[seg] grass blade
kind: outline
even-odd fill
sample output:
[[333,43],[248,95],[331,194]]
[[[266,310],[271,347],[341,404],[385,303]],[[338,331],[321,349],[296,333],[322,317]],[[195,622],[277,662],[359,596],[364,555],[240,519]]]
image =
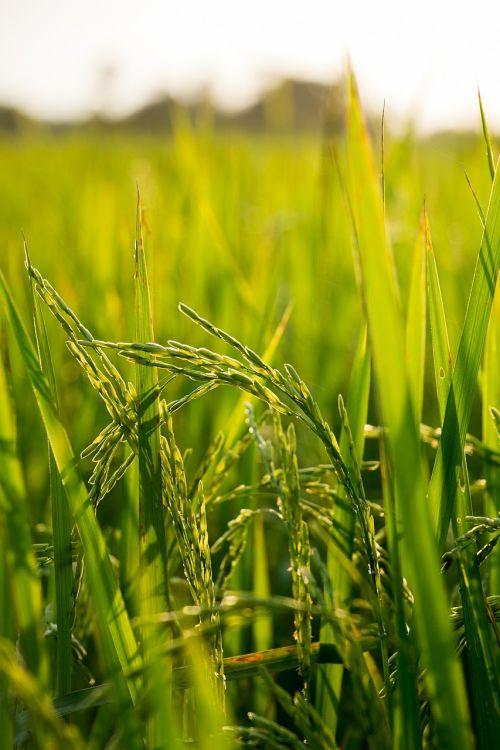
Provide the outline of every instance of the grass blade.
[[[64,490],[54,457],[49,444],[48,448],[49,458],[50,492],[54,555],[54,568],[56,599],[55,611],[57,628],[55,689],[57,695],[66,694],[71,690],[72,657],[71,644],[72,593],[73,585],[72,556],[72,536],[73,522],[68,504],[64,495]],[[35,331],[40,365],[47,378],[52,401],[58,411],[58,400],[55,377],[49,345],[39,297],[35,292],[33,279],[30,275],[30,283],[33,307]],[[26,245],[25,244],[26,262],[29,269],[30,263]]]
[[[397,539],[398,531],[392,477],[393,471],[383,435],[379,443],[381,461],[384,504],[386,510],[393,581],[393,589],[398,648],[396,689],[393,705],[394,747],[421,747],[419,711],[417,694],[418,652],[415,641],[415,633],[410,630],[403,592],[400,550]],[[427,278],[426,263],[426,249],[430,234],[424,203],[421,211],[417,241],[414,250],[405,335],[406,355],[406,364],[409,381],[409,389],[418,425],[422,420],[425,368],[426,334],[426,282]]]
[[[33,720],[35,735],[40,742],[40,745],[48,750],[56,750],[63,747],[69,750],[83,750],[84,746],[80,735],[76,727],[67,725],[56,713],[49,697],[31,673],[19,662],[13,645],[5,640],[0,640],[0,673],[8,682],[14,694],[19,697],[28,709]],[[4,743],[5,739],[2,726],[2,746],[7,747]]]
[[428,493],[429,501],[434,519],[439,547],[443,546],[447,534],[457,490],[457,478],[462,463],[464,444],[476,391],[477,379],[487,331],[500,264],[500,175],[496,173],[491,192],[489,206],[473,279],[472,285],[446,406],[441,438],[436,457]]
[[388,446],[391,464],[394,468],[396,519],[401,525],[403,570],[415,595],[415,616],[423,662],[427,670],[426,685],[433,702],[435,720],[443,747],[466,749],[472,746],[463,676],[455,654],[444,587],[440,576],[438,556],[429,516],[424,502],[425,492],[422,473],[419,435],[406,372],[405,341],[399,297],[393,262],[386,236],[382,200],[367,131],[362,116],[355,81],[351,75],[350,86],[348,131],[348,150],[350,178],[350,199],[356,248],[360,262],[366,308],[382,415],[388,431]]
[[120,544],[121,548],[120,582],[124,597],[130,617],[136,616],[139,612],[139,600],[138,583],[140,563],[139,558],[139,509],[137,500],[138,474],[138,462],[134,461],[124,477],[124,496],[120,522],[121,534]]
[[[260,597],[267,598],[271,596],[271,586],[266,539],[266,534],[263,514],[256,513],[254,522],[252,543],[253,549],[252,568],[253,566],[253,592],[256,597]],[[272,617],[264,615],[256,620],[253,627],[253,635],[256,651],[264,651],[272,647],[273,639],[273,622]]]
[[[140,560],[139,587],[140,612],[146,622],[154,620],[155,616],[167,609],[167,570],[165,529],[162,502],[162,487],[160,449],[160,427],[158,375],[157,368],[136,366],[136,386],[138,397],[137,421],[138,429],[138,459],[139,549]],[[142,646],[145,669],[145,690],[150,689],[156,695],[146,730],[148,746],[152,748],[167,747],[169,727],[165,725],[165,702],[170,700],[168,663],[158,658],[156,643],[161,634],[159,629],[145,624],[142,634]],[[135,335],[138,342],[154,341],[153,323],[145,255],[140,198],[138,193],[137,206],[135,252]]]
[[207,670],[213,669],[210,654],[204,649],[203,642],[196,639],[187,639],[185,649],[194,696],[194,710],[191,719],[191,726],[194,731],[196,746],[203,750],[211,750],[215,747],[225,750],[229,750],[232,746],[230,738],[221,730],[226,721],[217,693],[213,688],[211,681],[207,679]]
[[393,748],[420,748],[422,744],[418,698],[418,663],[419,653],[414,629],[409,628],[409,615],[403,589],[403,578],[400,546],[398,542],[398,526],[396,518],[393,473],[384,435],[382,434],[379,443],[381,474],[385,512],[387,519],[388,544],[390,552],[398,652],[396,668],[396,682],[392,704]]
[[[166,576],[166,548],[164,518],[162,504],[162,495],[160,453],[160,427],[158,374],[156,368],[136,366],[136,381],[138,397],[139,486],[139,518],[141,549],[141,574],[145,588],[141,595],[143,606],[151,609],[151,615],[165,610],[167,599]],[[136,339],[140,342],[154,341],[153,323],[144,246],[140,200],[138,195],[136,230],[135,255],[135,327]]]
[[[14,644],[16,637],[16,633],[11,600],[9,582],[9,573],[7,565],[6,552],[7,546],[3,518],[0,514],[0,639],[7,640]],[[8,681],[5,676],[1,674],[0,679],[0,727],[2,727],[2,739],[6,748],[13,747],[14,729],[13,723],[14,711],[14,697],[11,693]],[[0,485],[0,508],[5,506],[2,487]]]
[[444,411],[447,398],[451,384],[452,362],[443,302],[437,267],[430,233],[430,229],[427,224],[426,245],[427,277],[432,348],[435,380],[438,402],[440,408],[441,418]]
[[409,297],[409,302],[406,329],[406,359],[410,390],[417,420],[420,422],[422,415],[425,365],[426,329],[426,255],[425,251],[427,232],[427,220],[424,206],[421,212],[418,237],[414,252]]
[[489,170],[492,181],[494,180],[495,172],[495,165],[494,163],[492,145],[483,107],[482,98],[478,88],[478,98],[482,125],[483,135],[486,147],[488,163]]
[[[364,448],[364,428],[367,417],[371,370],[370,355],[367,343],[367,333],[365,328],[360,336],[354,358],[347,402],[347,408],[356,455],[362,456]],[[344,665],[328,665],[320,669],[318,679],[318,688],[316,706],[320,714],[335,736]],[[352,587],[352,581],[346,570],[339,565],[333,554],[329,549],[327,559],[327,566],[335,596],[335,605],[349,612]],[[355,511],[350,505],[341,503],[335,507],[335,525],[343,531],[343,552],[347,558],[351,559],[353,549],[355,518]],[[335,638],[335,631],[331,623],[325,623],[321,629],[320,640],[324,643],[333,643]],[[340,443],[341,456],[349,455],[347,433],[343,430]],[[341,498],[347,500],[346,492],[340,486],[338,491]],[[326,603],[333,606],[326,591],[325,591]]]
[[42,593],[33,551],[32,540],[27,510],[27,497],[21,465],[17,452],[17,433],[14,413],[9,391],[7,374],[4,362],[5,350],[0,352],[0,508],[1,519],[0,523],[12,596],[21,653],[27,667],[43,689],[48,689],[48,663],[42,631]]
[[[480,749],[491,747],[495,742],[497,720],[500,715],[498,702],[500,697],[495,662],[492,649],[492,633],[488,623],[485,606],[485,598],[477,558],[477,545],[472,539],[469,544],[462,546],[458,560],[459,585],[462,602],[469,669],[472,688],[472,702],[476,719],[475,725]],[[434,366],[440,416],[444,416],[448,391],[443,385],[452,383],[452,361],[448,341],[448,334],[436,265],[430,235],[428,231],[427,256],[429,271],[429,306],[433,340]],[[473,513],[470,495],[467,466],[464,455],[461,465],[463,488],[457,488],[456,511],[451,518],[455,539],[461,535],[467,523],[467,517]]]
[[[66,432],[56,413],[47,381],[40,367],[37,355],[30,341],[2,274],[0,272],[0,294],[7,318],[23,359],[64,487],[67,500],[79,532],[85,553],[89,587],[93,596],[103,648],[121,705],[134,703],[139,685],[131,678],[124,680],[123,675],[138,669],[141,663],[136,642],[104,541],[85,488],[76,469],[76,459]],[[131,734],[130,741],[135,739]]]
[[[500,404],[500,369],[498,365],[500,358],[500,286],[497,285],[485,346],[483,365],[482,390],[482,419],[483,441],[490,448],[497,449],[499,445],[499,439],[495,423],[489,409]],[[500,494],[498,490],[500,475],[499,467],[486,461],[484,469],[487,484],[486,501],[486,513],[494,518],[500,511]],[[498,544],[490,557],[489,570],[489,584],[491,593],[500,591],[500,548]]]

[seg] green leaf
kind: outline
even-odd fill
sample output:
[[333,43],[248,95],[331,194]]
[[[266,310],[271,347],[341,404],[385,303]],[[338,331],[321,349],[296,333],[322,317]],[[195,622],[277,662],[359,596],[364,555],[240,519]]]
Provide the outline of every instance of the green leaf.
[[410,629],[410,616],[404,591],[401,556],[401,549],[398,543],[398,528],[395,505],[393,475],[393,471],[386,445],[386,436],[382,433],[379,443],[381,474],[386,521],[393,585],[393,594],[397,640],[396,683],[392,700],[393,748],[405,747],[420,748],[422,744],[418,698],[418,669],[419,651],[414,628]]
[[[472,703],[476,719],[475,723],[479,747],[486,749],[494,744],[499,713],[499,687],[492,647],[492,635],[488,623],[485,605],[485,598],[477,558],[477,545],[473,539],[468,544],[462,546],[458,560],[459,585],[462,602],[469,669],[472,686]],[[433,343],[435,377],[440,415],[442,420],[445,411],[448,392],[444,385],[450,386],[452,375],[452,361],[448,341],[448,334],[436,265],[430,235],[428,231],[427,256],[429,271],[429,304]],[[460,463],[464,486],[457,488],[456,511],[451,519],[455,538],[463,535],[467,522],[467,517],[473,513],[465,455]]]
[[5,350],[0,352],[0,529],[2,533],[2,544],[5,550],[7,568],[21,651],[27,667],[43,688],[48,689],[48,663],[42,631],[42,593],[33,551],[31,532],[27,509],[27,497],[21,465],[17,451],[17,432],[14,411],[9,391],[6,369],[4,363]]
[[[139,540],[140,567],[139,580],[139,599],[140,613],[146,623],[153,621],[155,616],[167,609],[167,550],[162,502],[162,488],[160,446],[159,387],[157,368],[136,365],[136,386],[138,397],[137,421],[138,429],[138,464]],[[145,669],[145,689],[153,691],[154,699],[146,731],[148,745],[152,748],[168,747],[169,727],[166,721],[165,703],[170,701],[169,680],[169,665],[165,658],[158,659],[156,643],[161,636],[160,628],[150,625],[144,625],[142,631],[142,646]],[[138,342],[154,341],[153,323],[143,237],[140,199],[138,193],[137,206],[135,252],[135,335]]]
[[420,218],[418,237],[414,252],[409,297],[406,331],[406,360],[410,391],[415,410],[417,420],[421,422],[422,416],[425,364],[426,330],[426,248],[428,224],[424,206]]
[[[46,692],[37,680],[18,660],[14,646],[9,641],[0,639],[0,675],[6,679],[12,691],[26,707],[29,711],[32,722],[32,729],[38,741],[36,744],[49,750],[56,750],[63,748],[70,750],[83,750],[84,746],[80,734],[75,726],[67,725],[55,712],[52,702]],[[5,737],[2,726],[2,744],[5,748]]]
[[[370,354],[367,344],[367,333],[366,328],[360,334],[353,362],[347,402],[347,407],[356,454],[362,457],[364,448],[364,429],[367,417],[371,371]],[[335,735],[338,716],[338,709],[344,669],[343,665],[326,665],[319,670],[316,707]],[[352,593],[352,581],[348,573],[338,562],[330,548],[327,553],[327,566],[337,607],[349,610]],[[349,560],[352,556],[353,550],[355,519],[355,510],[348,503],[339,503],[335,508],[335,526],[342,530],[342,551]],[[335,639],[335,630],[331,623],[326,623],[321,627],[320,640],[324,643],[332,643]],[[340,443],[341,456],[349,456],[348,436],[343,430]],[[338,492],[341,499],[348,499],[344,490],[340,485]],[[328,592],[324,591],[326,603],[332,605]]]
[[[457,749],[470,748],[472,743],[463,675],[454,650],[454,644],[448,616],[448,604],[439,571],[439,560],[425,497],[418,428],[406,368],[405,340],[402,314],[392,255],[386,235],[382,199],[367,130],[363,120],[354,79],[351,75],[348,118],[349,196],[356,250],[361,270],[365,305],[383,421],[388,430],[387,444],[394,473],[396,517],[401,533],[401,559],[403,571],[415,596],[415,618],[419,644],[422,650],[422,662],[426,669],[426,686],[433,703],[435,721],[442,746]],[[408,742],[415,736],[410,732]]]
[[477,381],[500,264],[500,176],[497,171],[492,187],[483,235],[478,256],[469,299],[446,406],[441,438],[436,457],[428,493],[429,502],[437,533],[438,543],[441,548],[445,541],[453,509],[457,488],[457,480],[462,462],[465,440],[477,387]]
[[222,750],[229,750],[232,745],[228,736],[221,730],[227,721],[221,709],[218,697],[220,690],[214,689],[213,679],[207,679],[207,675],[212,669],[212,661],[209,653],[205,650],[201,639],[192,639],[186,639],[185,650],[193,689],[194,703],[190,723],[196,739],[196,745],[202,750],[211,750],[216,747]]
[[86,559],[88,583],[94,602],[104,654],[108,662],[121,705],[134,703],[139,688],[134,678],[125,676],[140,668],[141,662],[137,645],[110,560],[107,549],[84,485],[78,473],[76,459],[66,432],[57,414],[50,393],[48,382],[41,369],[37,355],[23,325],[2,273],[0,271],[0,294],[7,318],[24,362],[65,491],[66,497],[80,536]]
[[[165,610],[167,599],[166,548],[161,476],[159,395],[158,374],[156,368],[136,365],[136,384],[138,396],[139,487],[139,509],[141,584],[144,588],[141,593],[142,614],[156,614]],[[154,341],[152,314],[143,238],[140,200],[138,195],[136,227],[135,258],[135,334],[138,342]]]
[[[482,427],[483,443],[493,449],[498,449],[500,441],[500,419],[496,425],[490,409],[500,406],[500,369],[499,365],[500,357],[500,285],[497,284],[495,295],[485,346],[483,365],[482,388]],[[485,461],[484,470],[487,484],[486,501],[486,513],[494,518],[500,511],[500,494],[498,490],[498,485],[500,481],[500,467]],[[498,544],[490,557],[489,568],[489,584],[491,593],[500,591],[500,548]]]
[[[3,519],[0,514],[0,620],[0,638],[15,643],[16,638],[15,625],[12,609],[9,582],[9,574],[6,557],[6,546]],[[12,747],[14,731],[13,723],[14,711],[14,697],[11,692],[8,681],[4,675],[0,675],[0,727],[2,727],[2,739],[6,748]],[[4,507],[5,503],[2,487],[0,485],[0,507]]]
[[[265,598],[270,596],[272,591],[268,564],[268,558],[264,520],[263,514],[257,513],[254,520],[252,544],[253,548],[252,566],[253,580],[253,592],[256,597],[261,597]],[[272,616],[263,615],[256,619],[253,628],[254,641],[256,650],[263,651],[271,648],[273,641],[273,621]]]
[[435,381],[440,414],[442,419],[451,383],[452,362],[444,309],[437,267],[431,238],[430,229],[427,223],[426,257],[427,261],[427,276],[429,307],[429,312]]
[[[57,628],[56,649],[56,675],[55,682],[56,694],[67,694],[71,689],[72,658],[71,641],[71,620],[73,609],[72,533],[73,523],[69,507],[64,494],[64,490],[54,457],[49,444],[48,449],[50,488],[50,503],[51,509],[54,555],[54,566],[56,601],[55,611]],[[30,274],[30,281],[36,338],[40,365],[47,378],[53,404],[58,412],[58,401],[55,377],[49,345],[39,297],[35,292],[33,278]],[[29,269],[31,265],[27,249],[25,244],[26,262]]]
[[488,163],[489,170],[492,181],[494,180],[495,172],[495,167],[494,163],[492,146],[488,128],[484,111],[483,106],[481,95],[478,88],[478,98],[480,110],[483,133],[483,135],[486,147]]

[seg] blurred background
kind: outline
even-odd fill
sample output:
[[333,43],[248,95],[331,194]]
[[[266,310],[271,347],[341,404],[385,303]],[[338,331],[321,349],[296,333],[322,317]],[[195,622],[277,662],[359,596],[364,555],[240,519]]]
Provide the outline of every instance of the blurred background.
[[[343,195],[345,75],[348,59],[356,73],[373,138],[378,168],[382,174],[381,119],[385,100],[384,174],[388,224],[405,305],[411,262],[422,204],[426,201],[442,283],[452,347],[457,346],[482,228],[465,172],[485,209],[490,183],[477,100],[480,85],[490,128],[500,127],[497,40],[500,5],[476,1],[473,10],[452,2],[325,2],[292,3],[273,0],[196,2],[88,0],[0,0],[0,263],[28,320],[30,314],[21,235],[26,235],[33,262],[65,298],[97,338],[119,340],[133,339],[133,255],[136,184],[141,189],[157,340],[175,338],[196,345],[214,344],[176,311],[181,300],[257,350],[264,351],[289,305],[294,308],[275,355],[275,363],[292,362],[311,387],[331,423],[338,426],[337,395],[345,392],[362,318],[352,259],[351,232]],[[78,451],[105,425],[105,410],[67,353],[63,333],[49,320],[49,332],[65,421]],[[12,347],[21,446],[36,519],[44,518],[47,482],[43,437],[16,352]],[[194,467],[218,429],[224,429],[238,399],[237,393],[220,391],[180,412],[176,419],[181,445],[194,447]],[[429,355],[424,419],[434,425],[438,421]],[[325,460],[310,436],[301,443],[302,461]],[[184,381],[175,381],[169,389],[173,399],[190,387]],[[471,427],[480,425],[478,408]],[[373,405],[369,419],[379,419]]]
[[[16,112],[52,124],[126,118],[130,127],[157,128],[161,125],[161,102],[165,112],[174,100],[190,107],[205,104],[217,109],[220,120],[260,128],[265,123],[254,110],[265,107],[269,93],[283,79],[291,79],[299,86],[296,102],[305,109],[299,82],[310,81],[330,86],[342,77],[348,57],[356,71],[367,107],[380,115],[384,98],[392,124],[411,122],[421,132],[447,128],[477,127],[475,89],[479,85],[487,102],[491,125],[500,124],[500,101],[497,95],[498,65],[496,41],[500,10],[493,0],[479,0],[473,8],[447,0],[411,3],[394,0],[339,2],[332,0],[312,0],[306,4],[275,0],[246,2],[187,0],[181,3],[167,0],[144,0],[140,3],[114,0],[2,0],[0,7],[0,103],[4,106],[2,124],[15,129]],[[318,126],[317,118],[290,112],[291,124],[310,130]]]

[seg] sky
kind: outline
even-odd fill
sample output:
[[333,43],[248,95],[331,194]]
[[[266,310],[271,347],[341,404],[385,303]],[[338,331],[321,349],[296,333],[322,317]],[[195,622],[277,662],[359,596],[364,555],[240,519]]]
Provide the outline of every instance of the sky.
[[479,85],[490,127],[500,129],[500,58],[497,39],[500,28],[500,1],[477,0],[473,3],[456,0],[287,0],[177,0],[0,0],[0,102],[20,107],[31,114],[61,120],[101,111],[123,115],[163,92],[189,96],[202,86],[209,86],[218,102],[231,109],[250,102],[262,88],[284,75],[333,83],[345,70],[348,59],[356,73],[364,103],[376,113],[386,101],[386,116],[395,123],[412,120],[422,132],[444,127],[478,126],[477,89]]

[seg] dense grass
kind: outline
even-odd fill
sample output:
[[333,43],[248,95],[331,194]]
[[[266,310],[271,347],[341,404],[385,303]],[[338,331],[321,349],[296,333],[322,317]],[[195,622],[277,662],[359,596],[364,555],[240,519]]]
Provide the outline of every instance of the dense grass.
[[[350,81],[347,134],[340,142],[228,139],[179,127],[172,142],[14,142],[2,144],[0,221],[5,249],[0,288],[3,332],[0,374],[0,718],[7,747],[148,748],[221,745],[272,748],[389,748],[492,748],[500,728],[499,655],[499,442],[494,407],[499,407],[498,300],[500,177],[495,176],[493,151],[481,138],[452,136],[422,143],[411,137],[385,138],[383,171],[363,121],[354,83]],[[130,209],[137,180],[142,188],[134,227]],[[21,228],[29,240],[29,254],[23,255]]]

